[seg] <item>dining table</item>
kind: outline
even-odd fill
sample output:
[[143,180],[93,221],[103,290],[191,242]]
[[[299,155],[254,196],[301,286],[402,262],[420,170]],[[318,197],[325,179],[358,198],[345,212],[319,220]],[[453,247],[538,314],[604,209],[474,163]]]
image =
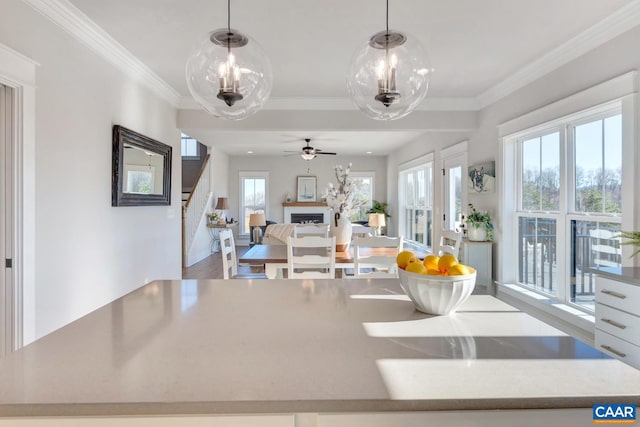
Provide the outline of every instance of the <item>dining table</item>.
[[[255,245],[239,257],[238,263],[251,266],[264,266],[266,276],[270,279],[283,278],[283,271],[287,269],[287,245]],[[353,247],[351,246],[345,251],[336,251],[336,263],[335,267],[342,270],[354,268],[354,254]],[[396,256],[397,252],[396,248],[362,248],[360,252],[364,256]],[[321,254],[322,248],[307,248],[305,253],[312,254]]]

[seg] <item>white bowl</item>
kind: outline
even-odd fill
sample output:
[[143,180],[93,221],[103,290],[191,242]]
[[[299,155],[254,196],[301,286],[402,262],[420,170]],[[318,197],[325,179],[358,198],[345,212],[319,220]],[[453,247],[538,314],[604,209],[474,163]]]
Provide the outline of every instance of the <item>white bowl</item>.
[[428,314],[445,315],[452,312],[467,299],[474,289],[476,277],[476,271],[470,268],[473,272],[467,275],[449,276],[444,276],[426,275],[408,272],[398,268],[399,279],[402,287],[414,304],[418,310]]

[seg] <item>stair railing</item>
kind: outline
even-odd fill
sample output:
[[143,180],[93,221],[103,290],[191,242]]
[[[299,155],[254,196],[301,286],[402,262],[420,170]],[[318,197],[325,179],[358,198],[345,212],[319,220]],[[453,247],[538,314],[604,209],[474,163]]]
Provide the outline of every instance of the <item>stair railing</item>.
[[210,169],[209,160],[210,156],[208,153],[199,172],[192,190],[182,208],[182,265],[186,267],[187,261],[187,253],[193,242],[201,219],[206,209],[206,205],[210,195],[211,190],[210,183]]

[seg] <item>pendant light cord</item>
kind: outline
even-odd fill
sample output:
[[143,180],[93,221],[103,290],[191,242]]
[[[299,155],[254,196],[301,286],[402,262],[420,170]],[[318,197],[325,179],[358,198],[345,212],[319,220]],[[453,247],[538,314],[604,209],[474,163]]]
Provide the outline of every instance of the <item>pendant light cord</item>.
[[389,0],[386,0],[386,29],[387,35],[389,32]]
[[230,10],[230,0],[228,0],[228,15],[227,19],[228,23],[228,32],[231,33],[230,22],[230,17],[231,15]]

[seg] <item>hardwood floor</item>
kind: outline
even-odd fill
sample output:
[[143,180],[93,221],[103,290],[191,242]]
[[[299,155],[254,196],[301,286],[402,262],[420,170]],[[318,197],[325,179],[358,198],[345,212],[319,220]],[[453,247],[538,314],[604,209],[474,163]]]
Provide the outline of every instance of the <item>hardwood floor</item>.
[[[182,269],[182,279],[223,279],[223,273],[222,260],[220,252],[216,252],[199,262],[191,266]],[[238,273],[257,273],[264,272],[264,269],[260,268],[244,266],[238,266]],[[236,248],[237,257],[240,257],[250,248],[245,246],[240,246]]]

